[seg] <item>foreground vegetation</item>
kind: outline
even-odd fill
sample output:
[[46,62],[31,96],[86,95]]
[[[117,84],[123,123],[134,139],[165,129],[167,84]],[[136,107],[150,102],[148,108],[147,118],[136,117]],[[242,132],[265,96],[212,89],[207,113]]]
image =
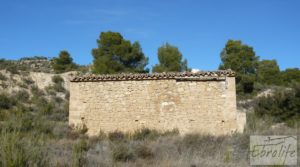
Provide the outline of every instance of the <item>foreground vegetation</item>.
[[[195,134],[190,134],[183,136],[178,135],[176,130],[165,133],[161,133],[154,130],[144,129],[137,131],[132,134],[124,134],[120,132],[114,132],[107,135],[102,133],[95,137],[89,138],[80,131],[74,132],[65,124],[56,124],[49,127],[50,121],[45,121],[41,124],[40,120],[33,120],[32,123],[40,125],[38,127],[27,129],[11,125],[1,129],[0,141],[0,158],[1,162],[0,166],[249,166],[248,154],[249,142],[249,136],[254,134],[277,135],[294,135],[298,133],[296,128],[292,128],[285,126],[275,128],[271,128],[271,122],[267,122],[250,116],[250,121],[244,134],[235,134],[231,136],[215,136]],[[22,119],[22,124],[26,123]]]

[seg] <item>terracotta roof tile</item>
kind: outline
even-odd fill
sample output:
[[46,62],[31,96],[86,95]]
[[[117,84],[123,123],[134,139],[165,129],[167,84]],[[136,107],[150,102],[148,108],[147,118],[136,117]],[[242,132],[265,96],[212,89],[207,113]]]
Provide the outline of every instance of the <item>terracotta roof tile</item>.
[[235,76],[235,72],[231,70],[220,70],[216,71],[200,71],[195,73],[189,72],[176,72],[160,73],[156,73],[148,74],[150,73],[134,74],[130,73],[110,74],[97,75],[91,74],[89,75],[77,76],[72,79],[71,78],[71,82],[93,82],[110,81],[114,81],[135,80],[152,80],[173,79],[177,79],[181,80],[188,79],[199,79],[210,80],[214,80],[226,77],[231,77]]

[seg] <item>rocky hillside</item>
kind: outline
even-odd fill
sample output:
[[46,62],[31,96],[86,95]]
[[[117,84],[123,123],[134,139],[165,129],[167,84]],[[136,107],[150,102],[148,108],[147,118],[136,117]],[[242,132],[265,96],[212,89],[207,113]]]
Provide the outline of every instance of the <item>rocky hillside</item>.
[[69,81],[73,76],[77,74],[77,72],[68,72],[60,74],[47,73],[41,72],[22,72],[15,74],[12,73],[6,70],[0,70],[0,91],[8,92],[9,93],[23,89],[27,89],[30,86],[36,86],[40,89],[44,89],[55,84],[52,80],[54,76],[59,76],[64,79],[63,86],[66,90],[69,90]]
[[30,90],[33,88],[36,88],[40,90],[45,92],[46,97],[51,95],[56,96],[62,97],[68,94],[69,88],[69,81],[73,76],[77,74],[77,72],[68,72],[60,74],[55,74],[52,65],[51,61],[45,57],[41,57],[35,56],[37,57],[28,57],[22,58],[18,60],[8,60],[0,59],[0,93],[12,94],[16,94],[17,92],[24,91],[29,92],[27,93],[32,94]]

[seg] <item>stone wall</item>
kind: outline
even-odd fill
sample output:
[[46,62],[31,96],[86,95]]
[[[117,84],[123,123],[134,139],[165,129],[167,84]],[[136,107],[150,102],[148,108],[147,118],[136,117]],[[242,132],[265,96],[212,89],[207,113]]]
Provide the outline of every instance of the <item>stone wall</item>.
[[70,82],[70,103],[69,124],[77,126],[86,125],[89,135],[97,135],[100,131],[109,132],[117,130],[129,132],[146,127],[152,129],[157,129],[162,131],[169,130],[178,129],[181,134],[192,133],[207,133],[215,135],[229,134],[235,131],[240,131],[243,127],[238,122],[237,118],[235,84],[235,77],[224,77],[224,79],[200,80],[161,79],[147,80],[132,80],[116,81],[110,80],[106,81],[80,82]]

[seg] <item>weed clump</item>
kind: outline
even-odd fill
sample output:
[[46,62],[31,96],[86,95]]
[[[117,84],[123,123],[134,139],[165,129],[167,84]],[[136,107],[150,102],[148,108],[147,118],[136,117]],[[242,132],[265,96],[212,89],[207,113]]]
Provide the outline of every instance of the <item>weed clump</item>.
[[125,137],[125,136],[123,132],[117,131],[115,131],[108,134],[108,136],[109,140],[112,141],[121,141],[126,138]]
[[129,161],[134,160],[134,153],[127,144],[122,143],[115,145],[112,151],[112,157],[114,161],[121,161],[125,162]]

